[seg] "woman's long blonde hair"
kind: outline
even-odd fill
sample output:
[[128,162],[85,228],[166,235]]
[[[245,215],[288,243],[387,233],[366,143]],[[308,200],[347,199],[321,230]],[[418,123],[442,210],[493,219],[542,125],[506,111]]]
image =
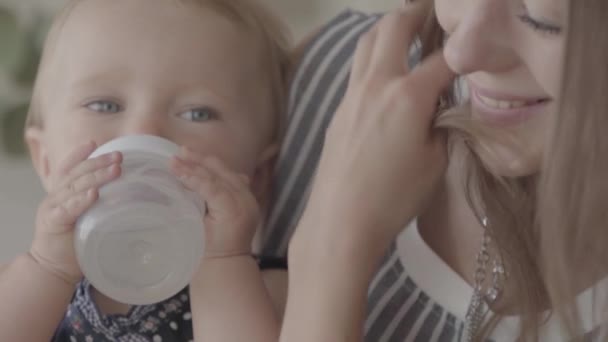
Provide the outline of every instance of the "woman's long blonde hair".
[[[608,11],[608,0],[570,0],[568,39],[562,89],[561,104],[552,128],[551,148],[546,155],[539,190],[538,222],[540,227],[540,255],[552,304],[566,319],[570,331],[577,336],[581,335],[582,315],[589,316],[593,312],[579,312],[574,302],[577,293],[608,275],[608,135],[606,131],[608,127],[608,23],[605,18]],[[606,313],[607,303],[598,302],[595,309],[601,316],[593,318],[604,323],[608,322]],[[600,289],[603,296],[607,289]]]
[[[582,272],[596,275],[587,285],[591,285],[603,274],[608,274],[608,153],[608,103],[608,27],[603,16],[608,12],[608,1],[604,0],[569,1],[570,11],[561,104],[555,118],[549,146],[540,175],[512,179],[500,177],[481,160],[491,157],[483,142],[510,137],[494,137],[470,120],[470,109],[466,107],[455,107],[437,116],[436,127],[448,129],[451,150],[466,150],[467,157],[464,183],[469,203],[479,218],[488,217],[488,230],[508,270],[511,294],[507,297],[516,300],[516,309],[522,315],[520,341],[538,341],[540,327],[547,318],[545,312],[551,308],[564,316],[572,336],[579,336],[580,314],[573,305],[577,293],[583,289],[576,282]],[[422,33],[423,57],[442,47],[445,37],[432,9]],[[481,340],[490,333],[501,317],[493,317],[476,339]],[[449,91],[443,96],[444,105],[455,106],[454,91]]]

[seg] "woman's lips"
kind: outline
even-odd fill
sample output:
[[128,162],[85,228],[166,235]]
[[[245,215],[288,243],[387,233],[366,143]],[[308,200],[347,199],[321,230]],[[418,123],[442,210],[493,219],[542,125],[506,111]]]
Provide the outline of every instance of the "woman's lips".
[[469,82],[469,87],[471,91],[471,101],[477,117],[482,120],[492,124],[505,125],[510,125],[520,123],[541,112],[551,99],[541,97],[535,98],[516,96],[504,94],[480,88]]

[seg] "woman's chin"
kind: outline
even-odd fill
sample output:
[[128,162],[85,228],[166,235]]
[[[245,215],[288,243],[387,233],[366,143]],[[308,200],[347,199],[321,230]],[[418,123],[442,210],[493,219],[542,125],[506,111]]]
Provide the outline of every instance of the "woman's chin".
[[486,149],[479,155],[483,163],[490,172],[499,177],[510,178],[520,178],[535,175],[540,171],[540,156],[535,153],[529,151],[525,152],[502,146],[494,146],[494,147]]

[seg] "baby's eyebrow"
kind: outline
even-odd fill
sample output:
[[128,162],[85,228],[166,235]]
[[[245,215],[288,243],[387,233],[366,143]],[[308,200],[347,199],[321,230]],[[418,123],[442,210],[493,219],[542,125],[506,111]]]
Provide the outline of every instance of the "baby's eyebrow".
[[110,71],[99,72],[85,75],[81,77],[74,77],[69,83],[73,86],[77,88],[96,86],[116,86],[126,81],[127,73],[123,72],[119,70],[108,70]]

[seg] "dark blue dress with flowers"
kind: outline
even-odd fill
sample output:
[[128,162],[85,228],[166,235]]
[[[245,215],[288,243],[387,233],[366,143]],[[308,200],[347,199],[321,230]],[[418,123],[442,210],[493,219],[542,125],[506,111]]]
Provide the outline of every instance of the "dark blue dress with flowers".
[[[151,305],[139,306],[133,306],[126,315],[102,315],[92,297],[92,287],[86,279],[79,284],[72,300],[68,307],[65,317],[59,326],[51,342],[90,342],[105,341],[128,342],[193,342],[192,316],[189,297],[189,290],[186,288],[171,298],[163,302]],[[261,269],[286,269],[287,264],[285,259],[263,258],[257,260]]]
[[72,301],[68,308],[67,312],[52,341],[63,342],[91,342],[96,341],[139,342],[172,342],[177,341],[184,342],[193,341],[192,320],[189,298],[188,288],[183,290],[172,298],[157,304],[141,306],[133,306],[126,315],[102,315],[95,303],[91,294],[92,287],[85,279],[79,285]]

